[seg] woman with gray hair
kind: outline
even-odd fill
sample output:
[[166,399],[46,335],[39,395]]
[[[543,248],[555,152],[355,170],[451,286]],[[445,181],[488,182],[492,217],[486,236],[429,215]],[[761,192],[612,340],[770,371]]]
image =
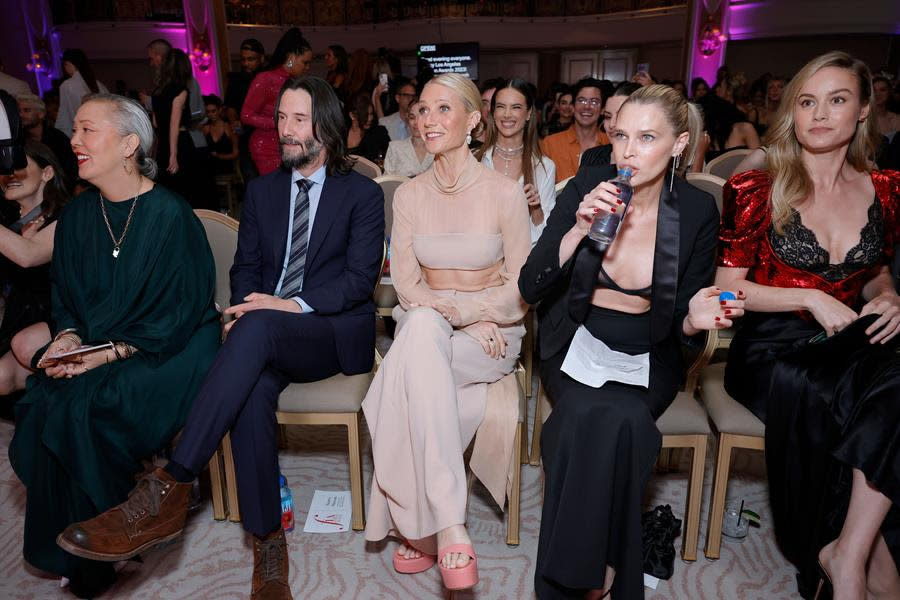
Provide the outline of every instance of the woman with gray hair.
[[9,450],[11,464],[27,490],[24,559],[36,568],[68,578],[71,591],[80,597],[95,597],[115,580],[112,563],[79,559],[56,546],[55,539],[70,523],[86,520],[125,500],[143,460],[165,447],[180,429],[196,391],[212,361],[218,345],[219,327],[213,297],[215,270],[212,256],[201,224],[184,200],[153,181],[157,166],[148,156],[154,135],[146,112],[134,101],[116,95],[98,94],[87,97],[76,114],[71,146],[78,157],[79,176],[98,188],[81,194],[66,207],[58,221],[51,267],[53,341],[35,355],[36,372],[23,399],[16,406],[16,431]]

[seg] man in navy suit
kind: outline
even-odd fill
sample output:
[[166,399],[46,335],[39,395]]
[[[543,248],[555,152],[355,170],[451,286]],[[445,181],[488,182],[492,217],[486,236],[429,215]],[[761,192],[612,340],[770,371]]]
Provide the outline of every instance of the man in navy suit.
[[231,431],[243,527],[255,536],[252,599],[290,598],[286,542],[281,525],[275,414],[279,393],[291,382],[313,382],[339,373],[356,374],[370,371],[374,361],[375,309],[372,297],[382,259],[384,222],[383,195],[378,184],[354,172],[345,151],[346,127],[338,100],[328,82],[311,76],[286,81],[276,105],[276,124],[280,139],[283,169],[251,181],[246,194],[234,263],[231,270],[232,306],[224,312],[236,318],[223,328],[227,337],[194,403],[171,462],[141,479],[129,500],[89,521],[70,525],[57,541],[65,550],[86,558],[109,561],[127,559],[181,533],[184,525],[192,481],[210,459],[225,432]]

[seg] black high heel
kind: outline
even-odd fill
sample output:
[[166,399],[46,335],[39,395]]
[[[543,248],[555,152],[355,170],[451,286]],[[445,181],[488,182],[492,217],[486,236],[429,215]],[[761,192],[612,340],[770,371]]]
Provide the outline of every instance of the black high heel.
[[814,598],[814,600],[831,600],[833,597],[833,586],[830,577],[821,562],[822,561],[817,561],[817,567],[819,578],[819,580]]

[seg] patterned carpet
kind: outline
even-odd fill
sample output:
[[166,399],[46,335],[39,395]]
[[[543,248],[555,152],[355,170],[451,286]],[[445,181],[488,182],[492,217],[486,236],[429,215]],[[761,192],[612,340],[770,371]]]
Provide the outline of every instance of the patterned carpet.
[[[766,489],[760,453],[736,454],[730,494],[762,514],[763,528],[753,529],[744,544],[723,543],[721,560],[707,562],[702,553],[713,454],[709,455],[700,560],[689,564],[676,559],[674,576],[646,594],[647,600],[766,600],[796,598],[793,572],[776,548],[769,526]],[[133,563],[124,570],[117,584],[103,598],[156,599],[235,599],[248,597],[253,553],[239,525],[213,521],[209,502],[190,516],[186,534],[175,543],[145,555],[143,564]],[[395,544],[367,545],[361,533],[317,535],[303,533],[301,524],[289,537],[292,589],[296,599],[422,599],[451,597],[443,590],[437,569],[415,576],[400,576],[391,569],[390,554]],[[481,582],[474,590],[453,595],[458,600],[509,600],[534,598],[532,582],[541,504],[541,470],[527,465],[522,467],[522,526],[520,547],[510,548],[504,542],[505,526],[501,515],[488,503],[486,490],[476,485],[470,504],[469,527],[479,558]],[[13,425],[4,421],[0,423],[0,557],[0,599],[28,599],[72,598],[55,580],[42,578],[27,571],[20,554],[24,514],[25,491],[12,471],[5,450],[13,433]],[[297,522],[303,524],[314,489],[349,489],[345,437],[341,428],[303,426],[290,429],[288,449],[282,452],[281,464],[294,492]],[[677,516],[683,516],[686,479],[685,471],[654,477],[648,491],[646,505],[671,504]],[[371,459],[364,462],[366,490],[370,484]]]

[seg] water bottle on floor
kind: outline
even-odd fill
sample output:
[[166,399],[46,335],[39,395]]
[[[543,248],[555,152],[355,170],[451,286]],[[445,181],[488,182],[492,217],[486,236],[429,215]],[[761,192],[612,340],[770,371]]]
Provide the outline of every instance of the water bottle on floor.
[[621,207],[617,207],[617,212],[613,213],[603,209],[595,216],[588,235],[597,245],[599,249],[605,250],[613,241],[633,195],[633,189],[630,183],[633,171],[628,167],[623,167],[618,169],[618,175],[610,180],[620,191],[618,196],[622,203]]
[[279,481],[282,516],[282,526],[285,532],[291,532],[294,528],[294,517],[292,497],[292,493],[287,484],[287,481],[284,475],[279,475]]

